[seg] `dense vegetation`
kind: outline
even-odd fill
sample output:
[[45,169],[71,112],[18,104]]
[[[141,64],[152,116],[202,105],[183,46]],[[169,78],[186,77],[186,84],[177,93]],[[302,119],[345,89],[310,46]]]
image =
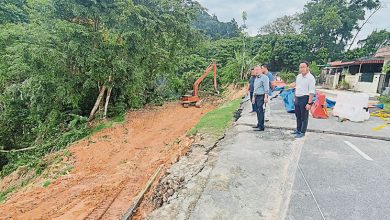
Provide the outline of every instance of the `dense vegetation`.
[[[359,42],[359,47],[352,50],[347,49],[353,38],[353,33],[361,28],[358,24],[366,18],[366,13],[380,6],[379,1],[369,0],[313,0],[306,4],[302,14],[281,18],[262,28],[262,34],[252,37],[247,36],[245,24],[239,28],[236,21],[220,22],[217,17],[209,15],[201,5],[191,0],[83,0],[1,0],[0,5],[0,149],[7,151],[35,147],[29,151],[0,153],[0,176],[4,176],[24,164],[39,171],[45,167],[40,158],[46,153],[64,148],[70,143],[89,134],[88,121],[121,116],[129,109],[143,107],[146,103],[160,104],[169,99],[176,99],[187,91],[213,58],[219,65],[219,84],[237,83],[245,80],[251,65],[263,62],[270,62],[272,71],[282,71],[291,77],[301,60],[310,60],[317,73],[316,64],[324,64],[330,59],[350,59],[372,54],[385,38],[389,38],[389,31],[375,31],[365,40]],[[207,77],[201,88],[206,89],[213,81]]]

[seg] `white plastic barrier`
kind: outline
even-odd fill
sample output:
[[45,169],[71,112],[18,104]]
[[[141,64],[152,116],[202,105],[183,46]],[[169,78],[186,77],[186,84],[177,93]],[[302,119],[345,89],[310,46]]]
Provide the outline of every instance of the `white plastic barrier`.
[[337,96],[336,104],[333,110],[333,115],[341,118],[345,118],[351,120],[349,121],[357,122],[361,122],[369,119],[370,115],[368,111],[367,112],[369,98],[368,94],[363,93],[353,94],[342,93]]

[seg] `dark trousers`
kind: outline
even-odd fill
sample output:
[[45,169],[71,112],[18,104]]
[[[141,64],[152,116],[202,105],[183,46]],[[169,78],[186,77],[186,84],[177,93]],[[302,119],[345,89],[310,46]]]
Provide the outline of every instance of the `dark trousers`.
[[252,104],[252,111],[256,111],[256,107],[255,104],[252,103],[253,95],[254,92],[252,91],[250,91],[250,101]]
[[264,103],[264,95],[255,95],[255,107],[257,115],[258,123],[257,125],[259,129],[264,129],[264,111],[263,107]]
[[301,97],[296,97],[295,104],[295,112],[297,124],[297,131],[302,132],[300,133],[305,133],[307,129],[308,124],[309,112],[310,111],[306,110],[306,105],[308,104],[309,96],[303,96]]

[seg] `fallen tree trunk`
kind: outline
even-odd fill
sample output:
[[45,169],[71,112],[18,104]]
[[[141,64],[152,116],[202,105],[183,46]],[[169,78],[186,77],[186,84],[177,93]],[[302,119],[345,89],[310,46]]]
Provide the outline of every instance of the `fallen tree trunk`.
[[153,176],[150,177],[144,188],[137,196],[131,206],[127,211],[121,218],[121,220],[128,220],[132,219],[133,215],[140,204],[145,194],[149,189],[156,178],[162,169],[163,167],[163,165],[161,165],[156,171]]
[[108,85],[109,86],[106,96],[105,104],[104,108],[103,119],[106,119],[107,115],[108,106],[110,98],[111,93],[113,86],[112,81],[112,77],[111,75],[109,76]]
[[106,90],[106,85],[104,84],[101,89],[98,97],[92,110],[88,119],[88,121],[91,121],[93,119],[96,112],[100,104],[104,94]]
[[107,115],[108,106],[110,98],[111,90],[112,92],[112,87],[110,87],[107,92],[106,100],[104,110],[104,114],[103,119],[106,119]]
[[4,153],[17,152],[21,152],[35,149],[38,147],[28,147],[30,148],[26,148],[14,150],[0,150],[0,153]]

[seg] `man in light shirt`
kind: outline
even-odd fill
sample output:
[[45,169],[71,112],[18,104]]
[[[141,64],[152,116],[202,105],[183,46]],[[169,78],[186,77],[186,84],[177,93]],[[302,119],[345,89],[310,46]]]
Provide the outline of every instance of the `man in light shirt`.
[[260,131],[264,131],[264,104],[268,102],[269,84],[269,80],[267,76],[263,74],[261,68],[257,65],[254,70],[256,74],[257,78],[255,79],[254,86],[254,90],[252,102],[256,107],[257,118],[258,120],[257,125],[253,128],[257,128],[254,130]]
[[295,101],[295,112],[297,124],[297,129],[291,134],[294,134],[296,138],[300,138],[304,137],[308,125],[309,111],[313,103],[313,99],[315,92],[315,80],[314,76],[310,72],[309,63],[305,61],[300,63],[299,70],[300,74],[296,78]]

